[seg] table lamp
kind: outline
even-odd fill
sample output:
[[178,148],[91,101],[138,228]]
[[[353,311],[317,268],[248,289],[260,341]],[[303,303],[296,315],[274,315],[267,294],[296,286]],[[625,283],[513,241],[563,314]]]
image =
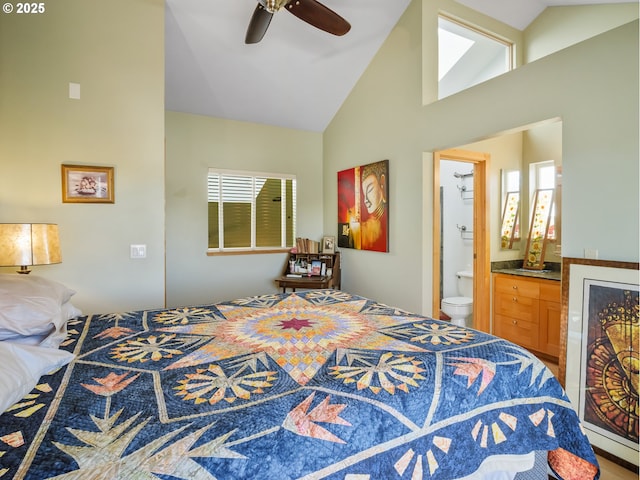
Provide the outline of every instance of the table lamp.
[[0,223],[0,266],[20,266],[19,274],[30,274],[29,266],[61,263],[61,255],[58,230],[58,224],[34,223],[14,224]]

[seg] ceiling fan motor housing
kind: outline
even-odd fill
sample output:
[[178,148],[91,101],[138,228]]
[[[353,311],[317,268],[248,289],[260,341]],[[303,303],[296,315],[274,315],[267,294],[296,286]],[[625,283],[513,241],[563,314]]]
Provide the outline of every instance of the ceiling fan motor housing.
[[264,0],[264,5],[267,11],[271,13],[274,13],[278,11],[287,4],[290,0]]

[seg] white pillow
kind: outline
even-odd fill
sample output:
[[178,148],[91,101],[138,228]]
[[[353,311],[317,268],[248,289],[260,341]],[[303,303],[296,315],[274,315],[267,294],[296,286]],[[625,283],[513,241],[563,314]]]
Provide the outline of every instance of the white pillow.
[[75,357],[72,353],[62,350],[26,345],[22,345],[7,341],[0,342],[0,414],[15,403],[19,401],[37,385],[41,376],[51,372],[69,363]]
[[68,320],[78,317],[82,315],[82,311],[76,307],[70,302],[68,301],[61,306],[61,311],[63,319]]
[[11,292],[16,295],[28,297],[33,296],[42,296],[53,299],[57,303],[61,305],[69,301],[76,292],[73,290],[58,282],[31,274],[26,275],[22,274],[0,274],[0,290],[6,290]]
[[76,308],[71,302],[66,302],[61,308],[63,322],[58,326],[52,326],[50,330],[44,333],[29,335],[22,335],[10,333],[6,335],[6,340],[17,343],[31,345],[37,345],[50,348],[59,348],[60,344],[66,339],[67,333],[67,321],[71,319],[76,318],[82,315],[82,311]]
[[67,320],[81,316],[82,312],[69,302],[67,302],[61,306],[61,310],[62,320],[61,324],[56,326],[56,329],[39,342],[37,344],[44,347],[55,348],[59,348],[60,344],[67,338]]
[[60,283],[32,275],[0,274],[0,340],[13,339],[23,336],[41,335],[60,330],[68,319],[68,315],[75,312],[75,306],[71,313],[68,308],[63,311],[63,305],[68,304],[70,298],[75,292]]

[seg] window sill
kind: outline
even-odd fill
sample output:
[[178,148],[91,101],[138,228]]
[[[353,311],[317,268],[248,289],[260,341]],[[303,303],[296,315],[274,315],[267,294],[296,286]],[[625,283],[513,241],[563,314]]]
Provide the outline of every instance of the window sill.
[[266,248],[264,249],[245,249],[223,250],[219,250],[215,249],[207,250],[206,255],[209,256],[217,256],[240,255],[269,254],[280,253],[286,253],[290,252],[291,248]]

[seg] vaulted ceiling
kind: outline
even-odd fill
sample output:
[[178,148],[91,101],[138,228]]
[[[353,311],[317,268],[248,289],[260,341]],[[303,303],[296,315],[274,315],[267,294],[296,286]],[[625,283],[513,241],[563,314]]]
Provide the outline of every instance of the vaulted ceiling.
[[[257,5],[257,0],[166,0],[165,31],[166,109],[170,110],[318,132],[325,129],[389,33],[409,4],[411,0],[322,0],[323,4],[345,18],[352,26],[345,36],[334,36],[311,26],[283,9],[275,13],[263,40],[255,44],[245,44],[245,36],[250,19]],[[611,3],[624,3],[619,0],[455,0],[522,31],[548,6]]]

